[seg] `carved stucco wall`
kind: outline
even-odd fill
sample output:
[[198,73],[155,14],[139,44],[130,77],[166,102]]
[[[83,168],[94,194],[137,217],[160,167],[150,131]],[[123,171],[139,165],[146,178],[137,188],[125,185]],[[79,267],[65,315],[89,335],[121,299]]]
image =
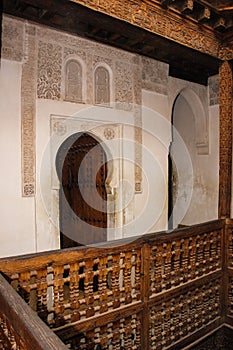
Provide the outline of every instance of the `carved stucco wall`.
[[141,128],[141,88],[166,94],[167,88],[167,65],[159,62],[132,54],[103,45],[43,27],[31,24],[25,21],[17,20],[4,16],[3,27],[3,39],[2,57],[11,60],[21,61],[23,66],[22,81],[22,191],[23,196],[35,196],[35,146],[34,142],[35,126],[36,98],[62,101],[65,100],[65,65],[68,59],[75,58],[83,63],[83,103],[94,104],[94,70],[99,65],[107,65],[112,73],[111,88],[111,106],[119,110],[133,111],[135,118],[135,192],[141,192],[141,149],[140,145],[142,141]]
[[2,58],[10,60],[19,62],[23,62],[24,56],[24,31],[25,31],[24,27],[25,27],[23,22],[21,21],[9,18],[10,17],[3,16],[2,27]]
[[35,194],[35,125],[35,112],[36,90],[35,86],[36,76],[36,56],[35,27],[27,23],[6,17],[3,17],[3,25],[2,58],[14,61],[20,62],[22,65],[21,99],[21,141],[22,163],[22,195],[30,197]]
[[[71,104],[80,108],[94,104],[94,72],[97,67],[102,65],[108,68],[110,73],[111,101],[109,112],[119,111],[119,123],[125,123],[121,118],[120,111],[129,112],[134,116],[135,163],[134,174],[135,192],[143,193],[141,168],[142,160],[142,152],[141,145],[143,141],[141,129],[142,125],[142,91],[156,101],[158,96],[168,97],[170,109],[168,115],[172,115],[172,106],[177,95],[185,88],[191,88],[197,95],[204,106],[208,106],[206,87],[168,77],[168,65],[157,61],[74,36],[34,24],[4,16],[3,21],[3,34],[2,59],[20,62],[22,66],[21,110],[22,154],[22,194],[29,197],[35,195],[35,160],[36,156],[35,141],[36,132],[35,125],[35,115],[37,111],[39,101],[61,103],[66,102],[65,89],[65,65],[70,58],[79,61],[83,69],[83,104]],[[53,131],[66,132],[61,124],[57,123],[52,125]],[[208,122],[208,110],[206,114]],[[203,130],[199,130],[201,136]]]
[[168,65],[167,65],[163,63],[146,57],[142,57],[142,88],[146,90],[156,92],[165,95],[167,95],[168,91]]
[[[165,93],[166,89],[168,70],[168,65],[145,59],[140,56],[87,40],[44,27],[32,24],[22,20],[17,20],[4,16],[3,39],[3,58],[12,61],[17,60],[22,64],[21,111],[22,193],[26,197],[36,196],[36,207],[37,217],[36,221],[37,241],[37,250],[43,250],[49,246],[52,250],[59,245],[56,237],[52,243],[50,238],[43,236],[47,226],[52,233],[54,229],[47,220],[42,209],[43,204],[39,199],[39,187],[36,194],[36,182],[39,186],[39,168],[37,171],[37,180],[36,175],[35,162],[40,168],[41,147],[41,140],[45,138],[44,131],[41,135],[42,116],[38,109],[40,105],[39,101],[43,101],[49,105],[53,102],[66,103],[65,86],[65,68],[68,61],[73,59],[78,61],[83,69],[83,105],[71,103],[78,108],[94,104],[94,70],[100,66],[107,67],[110,73],[110,83],[111,87],[109,115],[115,110],[119,112],[119,123],[125,123],[122,111],[133,114],[134,124],[134,139],[135,143],[134,154],[134,172],[130,175],[134,180],[134,192],[142,194],[142,151],[141,147],[142,139],[142,113],[141,108],[143,87],[149,90]],[[122,217],[116,219],[110,217],[110,221],[116,226],[119,220],[124,223],[133,219],[133,203],[130,209],[124,211]],[[59,122],[51,126],[53,131],[57,130],[59,133],[66,132]],[[58,212],[56,204],[54,204],[53,212]],[[53,199],[57,204],[56,194]],[[40,119],[35,118],[39,112]],[[102,134],[102,139],[106,138]],[[57,236],[57,231],[53,237]]]

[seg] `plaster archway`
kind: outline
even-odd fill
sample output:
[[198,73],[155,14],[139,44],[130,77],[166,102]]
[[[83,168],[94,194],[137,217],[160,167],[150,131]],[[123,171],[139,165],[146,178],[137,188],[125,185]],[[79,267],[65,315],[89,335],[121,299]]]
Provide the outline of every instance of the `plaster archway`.
[[[123,218],[122,217],[122,212],[118,209],[119,205],[119,200],[115,200],[122,197],[119,184],[121,180],[122,168],[122,151],[120,143],[122,136],[122,125],[115,123],[106,123],[96,120],[57,116],[52,116],[51,125],[54,133],[50,143],[51,163],[51,183],[52,187],[51,210],[54,225],[53,228],[53,236],[60,237],[59,220],[59,200],[60,182],[56,172],[56,156],[63,142],[74,134],[79,133],[87,133],[92,135],[102,146],[106,154],[108,165],[108,171],[106,180],[107,202],[107,218],[108,222],[107,227],[107,239],[110,240],[122,237],[121,236]],[[112,141],[108,139],[113,137]]]
[[[209,152],[209,125],[208,114],[198,95],[191,88],[183,88],[178,94],[175,99],[173,104],[171,121],[172,127],[172,141],[170,147],[169,172],[169,228],[174,228],[181,224],[190,224],[196,222],[197,218],[198,204],[198,196],[203,192],[204,198],[206,189],[205,183],[208,179],[203,179],[203,174],[201,166],[203,158],[198,158],[204,155],[208,156]],[[182,160],[179,169],[173,161],[178,155],[177,139],[176,136],[178,134],[182,137],[186,146],[190,156],[192,169],[182,168]],[[182,220],[178,219],[179,215],[179,211],[183,210],[186,205],[186,214]],[[177,195],[180,188],[184,188],[182,196]],[[190,203],[186,200],[190,196]],[[192,175],[193,181],[189,179]]]

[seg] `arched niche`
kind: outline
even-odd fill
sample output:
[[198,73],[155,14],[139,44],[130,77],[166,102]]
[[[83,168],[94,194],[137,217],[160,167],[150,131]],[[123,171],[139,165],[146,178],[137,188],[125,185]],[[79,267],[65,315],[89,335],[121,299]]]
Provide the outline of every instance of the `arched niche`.
[[113,102],[112,79],[112,73],[111,69],[107,64],[103,62],[104,63],[100,63],[95,67],[94,72],[93,82],[94,90],[94,104],[98,105],[111,106],[112,100]]
[[86,96],[86,71],[84,62],[79,58],[75,56],[70,56],[66,61],[64,65],[63,78],[63,90],[64,100],[67,101],[72,102],[81,103],[85,102]]

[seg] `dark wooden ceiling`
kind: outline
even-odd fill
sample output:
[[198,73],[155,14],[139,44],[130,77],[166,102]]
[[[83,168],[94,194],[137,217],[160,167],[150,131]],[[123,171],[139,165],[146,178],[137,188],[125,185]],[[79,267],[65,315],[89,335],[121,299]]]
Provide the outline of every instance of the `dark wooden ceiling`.
[[[7,14],[27,19],[39,23],[75,34],[133,52],[151,57],[169,64],[169,75],[188,80],[202,84],[207,84],[208,77],[217,74],[220,61],[216,58],[184,46],[138,27],[133,25],[109,16],[68,0],[2,0],[2,11]],[[154,0],[169,11],[173,11],[204,25],[212,29],[220,41],[233,43],[233,0]]]

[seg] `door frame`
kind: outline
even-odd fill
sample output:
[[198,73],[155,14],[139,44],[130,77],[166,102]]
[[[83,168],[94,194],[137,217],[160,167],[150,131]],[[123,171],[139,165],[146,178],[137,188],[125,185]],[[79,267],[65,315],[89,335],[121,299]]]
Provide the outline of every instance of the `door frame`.
[[[78,133],[88,133],[100,143],[106,154],[108,165],[108,173],[106,181],[107,199],[107,241],[117,239],[123,237],[123,212],[119,211],[115,204],[115,197],[122,198],[121,187],[119,186],[122,176],[123,162],[121,141],[123,132],[123,128],[122,124],[103,121],[101,120],[95,120],[61,116],[57,115],[51,115],[50,122],[51,131],[50,154],[52,164],[51,171],[51,207],[52,225],[52,232],[56,237],[60,245],[59,202],[60,182],[56,170],[56,159],[57,153],[62,143],[72,135]],[[111,130],[115,140],[112,144],[109,138],[109,130]]]
[[[79,217],[79,221],[84,232],[89,235],[95,232],[95,237],[100,237],[99,234],[103,235],[101,243],[107,241],[107,195],[106,180],[108,176],[107,156],[104,148],[97,138],[90,132],[80,132],[73,134],[62,143],[57,153],[56,162],[56,168],[58,176],[60,180],[59,204],[60,242],[62,247],[62,243],[66,242],[65,247],[63,244],[63,248],[75,246],[83,244],[81,236],[79,241],[76,241],[65,232],[62,232],[62,225],[66,228],[72,227],[72,219],[65,220],[64,214],[67,214],[66,209],[64,213],[64,205],[69,207],[71,217]],[[103,186],[102,194],[104,194],[104,198],[100,199],[99,194],[96,198],[99,204],[101,201],[101,208],[104,204],[104,212],[99,209],[95,212],[96,218],[101,218],[100,222],[105,223],[104,226],[94,225],[81,220],[79,213],[77,211],[77,207],[72,206],[65,194],[66,191],[63,185],[63,173],[65,165],[64,163],[70,153],[71,156],[77,155],[72,153],[72,149],[75,144],[79,149],[77,156],[73,161],[71,167],[76,173],[79,171],[83,159],[94,149],[95,154],[100,161],[99,157],[102,158],[103,163],[96,163],[95,157],[91,156],[92,161],[91,163],[93,168],[99,172],[100,169],[95,169],[96,164],[101,167],[104,166],[105,170],[103,180],[101,177],[101,187]],[[75,197],[74,194],[80,196],[78,202],[81,203],[81,212],[84,208],[88,208],[88,212],[82,212],[81,216],[83,215],[87,218],[92,218],[88,215],[92,206],[91,203],[84,204],[85,200],[82,195],[81,191],[76,189],[74,193],[72,193],[72,185],[70,194],[72,203]],[[91,186],[93,194],[94,195],[93,191],[96,191],[96,180],[92,179]],[[92,173],[96,178],[97,173]],[[97,232],[99,228],[102,232]],[[72,182],[76,187],[75,182]],[[92,245],[92,242],[88,243]],[[79,224],[76,228],[78,229]]]

